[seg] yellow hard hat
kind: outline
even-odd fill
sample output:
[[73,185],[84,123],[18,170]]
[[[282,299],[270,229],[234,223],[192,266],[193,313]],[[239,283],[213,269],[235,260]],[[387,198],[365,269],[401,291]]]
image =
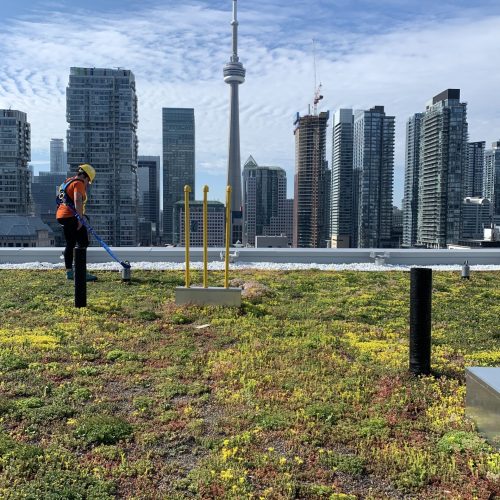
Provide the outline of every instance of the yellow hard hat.
[[84,172],[88,177],[89,179],[89,183],[92,183],[96,175],[95,169],[89,164],[83,164],[79,166],[79,170]]

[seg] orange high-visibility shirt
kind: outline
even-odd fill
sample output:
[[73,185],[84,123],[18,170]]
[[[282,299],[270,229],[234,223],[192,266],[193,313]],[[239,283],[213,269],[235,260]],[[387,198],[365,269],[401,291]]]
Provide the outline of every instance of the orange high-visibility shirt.
[[[86,190],[84,181],[80,180],[74,180],[66,189],[67,197],[72,200],[74,205],[75,197],[77,192],[82,195],[83,205],[83,211],[85,214],[85,206],[87,199]],[[74,212],[65,204],[59,204],[56,214],[56,218],[66,218],[75,216]],[[65,182],[66,182],[71,178],[67,178]]]

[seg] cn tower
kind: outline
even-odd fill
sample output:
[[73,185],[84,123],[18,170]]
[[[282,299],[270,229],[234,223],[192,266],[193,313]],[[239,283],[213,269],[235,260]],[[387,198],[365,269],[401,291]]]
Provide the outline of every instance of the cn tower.
[[243,233],[241,173],[240,144],[239,117],[239,85],[244,83],[246,72],[238,56],[238,32],[237,9],[237,0],[233,0],[232,37],[232,55],[229,62],[224,66],[223,73],[225,82],[230,85],[230,111],[229,144],[227,179],[227,185],[232,187],[231,200],[232,218],[231,225],[232,243],[241,242],[243,237]]

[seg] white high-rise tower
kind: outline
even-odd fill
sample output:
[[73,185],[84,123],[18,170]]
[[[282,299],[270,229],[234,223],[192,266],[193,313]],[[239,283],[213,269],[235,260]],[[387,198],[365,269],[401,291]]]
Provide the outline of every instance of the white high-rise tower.
[[232,243],[242,241],[243,235],[242,230],[243,226],[242,207],[240,143],[239,122],[239,99],[238,86],[244,82],[246,72],[238,56],[238,32],[237,9],[237,0],[233,0],[232,39],[232,55],[229,62],[224,67],[223,73],[225,82],[230,85],[230,116],[229,139],[229,147],[227,177],[227,185],[232,187],[231,201],[232,217],[231,225]]

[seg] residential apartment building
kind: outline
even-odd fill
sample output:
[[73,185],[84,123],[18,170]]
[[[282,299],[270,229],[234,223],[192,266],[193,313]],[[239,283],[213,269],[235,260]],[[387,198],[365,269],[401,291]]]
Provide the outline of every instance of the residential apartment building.
[[32,209],[30,185],[30,172],[28,168],[28,163],[31,159],[31,144],[30,125],[27,120],[27,114],[21,111],[6,109],[0,109],[0,214],[8,214],[27,215],[31,213]]
[[467,159],[466,168],[464,176],[464,197],[482,197],[483,187],[484,156],[485,150],[485,141],[480,141],[478,142],[469,142],[467,146]]
[[67,134],[68,162],[71,172],[76,172],[79,165],[83,163],[89,163],[96,169],[96,178],[89,190],[90,194],[87,211],[97,232],[108,244],[118,246],[136,245],[138,240],[137,152],[138,144],[137,135],[138,115],[135,78],[130,70],[118,69],[84,68],[75,67],[70,70],[69,85],[67,89],[67,120],[69,127]]
[[306,115],[301,117],[298,113],[294,123],[295,147],[294,211],[293,218],[293,246],[301,248],[315,248],[326,247],[329,236],[330,201],[330,174],[326,157],[326,132],[329,116],[329,112],[320,112],[319,115]]
[[491,209],[493,216],[500,217],[500,140],[492,143],[492,148],[485,151],[483,187],[483,196],[491,201]]
[[353,146],[354,118],[352,109],[338,109],[334,115],[331,183],[330,231],[332,248],[348,248],[352,246],[356,239],[353,234],[354,229],[356,226],[353,222]]
[[460,102],[460,89],[448,89],[435,96],[427,105],[421,119],[418,221],[417,244],[429,248],[444,248],[459,241],[461,228],[461,212],[463,200],[464,184],[463,180],[468,158],[468,139],[467,104]]
[[163,242],[168,243],[174,243],[173,226],[173,211],[176,203],[184,199],[184,186],[188,184],[191,188],[190,200],[194,200],[195,190],[195,125],[194,108],[163,108],[162,113],[163,143]]
[[353,204],[354,208],[353,219],[357,225],[356,240],[353,246],[361,248],[373,248],[390,247],[391,243],[392,203],[393,191],[394,152],[395,116],[387,116],[383,106],[375,106],[368,111],[356,111],[354,119],[353,156]]
[[402,247],[409,248],[415,246],[417,239],[418,215],[418,194],[420,167],[420,134],[422,113],[417,113],[408,119],[406,126],[405,170],[403,213],[403,226]]

